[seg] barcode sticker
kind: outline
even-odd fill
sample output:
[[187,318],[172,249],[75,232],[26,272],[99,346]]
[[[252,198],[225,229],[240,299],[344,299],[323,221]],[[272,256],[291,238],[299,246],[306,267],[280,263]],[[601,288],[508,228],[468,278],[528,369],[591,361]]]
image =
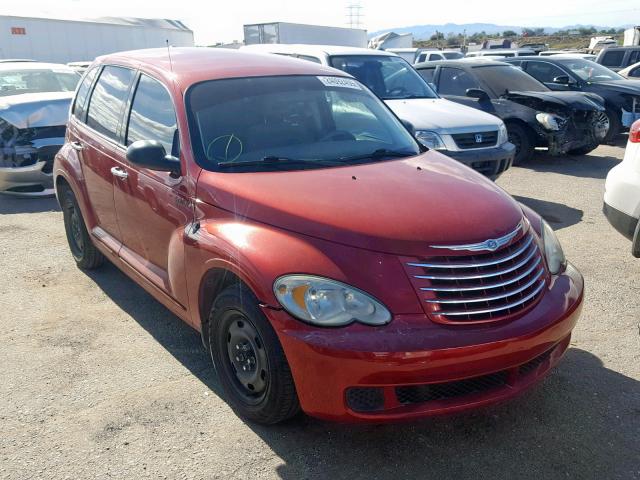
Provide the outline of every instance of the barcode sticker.
[[356,80],[344,77],[317,76],[318,80],[320,80],[325,86],[330,87],[338,87],[355,89],[360,90],[363,88],[361,86]]

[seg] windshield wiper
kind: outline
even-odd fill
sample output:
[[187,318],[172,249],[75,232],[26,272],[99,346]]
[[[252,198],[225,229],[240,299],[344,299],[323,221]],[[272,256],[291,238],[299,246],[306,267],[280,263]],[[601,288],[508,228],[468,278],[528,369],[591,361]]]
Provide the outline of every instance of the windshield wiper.
[[373,159],[387,157],[399,158],[410,157],[418,155],[418,153],[403,151],[386,149],[382,148],[367,154],[357,155],[349,157],[343,157],[338,160],[342,162],[346,162],[367,159]]
[[325,166],[333,166],[342,164],[342,162],[340,161],[304,159],[297,159],[285,157],[273,156],[264,156],[261,160],[241,161],[242,162],[234,161],[230,161],[218,162],[217,166],[221,168],[253,166],[273,165],[280,164],[299,164]]

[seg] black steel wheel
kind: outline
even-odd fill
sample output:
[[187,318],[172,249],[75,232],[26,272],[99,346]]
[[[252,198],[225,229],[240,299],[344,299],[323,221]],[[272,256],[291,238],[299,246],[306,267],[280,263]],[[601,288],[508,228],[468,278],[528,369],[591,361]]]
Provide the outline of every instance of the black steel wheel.
[[243,285],[235,284],[224,289],[213,303],[206,328],[208,333],[210,354],[224,390],[231,406],[242,416],[259,423],[272,424],[280,422],[292,417],[298,413],[300,408],[291,371],[275,331],[261,310],[253,293]]
[[62,187],[58,192],[63,213],[63,217],[66,235],[70,250],[75,261],[78,267],[84,269],[93,269],[97,268],[103,264],[105,259],[101,252],[93,244],[86,228],[84,220],[76,199],[71,189],[67,187]]

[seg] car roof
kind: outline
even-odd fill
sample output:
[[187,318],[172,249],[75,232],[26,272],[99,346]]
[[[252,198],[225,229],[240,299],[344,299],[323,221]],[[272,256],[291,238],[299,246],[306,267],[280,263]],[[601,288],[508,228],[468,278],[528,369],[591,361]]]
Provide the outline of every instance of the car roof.
[[601,51],[604,52],[614,50],[625,50],[640,49],[640,46],[638,45],[634,45],[636,46],[611,46],[604,49]]
[[510,49],[506,48],[501,49],[483,49],[474,51],[468,53],[472,54],[476,54],[481,55],[487,53],[505,53],[526,52],[531,52],[533,55],[534,51],[529,48],[512,48]]
[[114,53],[96,58],[96,64],[114,64],[142,70],[153,76],[159,77],[168,83],[175,83],[184,91],[191,85],[202,81],[219,79],[284,75],[313,75],[350,76],[345,72],[308,61],[279,56],[240,50],[203,47],[171,47],[170,49],[164,48],[145,49]]
[[493,60],[480,57],[469,57],[465,58],[452,60],[443,60],[423,62],[414,65],[414,69],[434,68],[438,66],[446,66],[467,69],[491,66],[507,66],[512,67],[512,65],[498,60]]
[[13,62],[4,62],[0,63],[0,71],[29,70],[61,70],[73,72],[76,72],[65,64],[49,63],[29,61],[15,61]]
[[295,54],[315,56],[322,55],[326,55],[330,56],[337,55],[359,55],[398,56],[394,53],[389,51],[355,47],[324,45],[296,44],[255,44],[241,47],[240,51],[250,51],[272,53]]

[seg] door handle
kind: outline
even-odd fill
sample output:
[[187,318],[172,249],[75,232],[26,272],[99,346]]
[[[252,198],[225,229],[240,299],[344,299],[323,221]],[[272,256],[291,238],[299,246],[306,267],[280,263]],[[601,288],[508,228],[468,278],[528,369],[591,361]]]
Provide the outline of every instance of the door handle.
[[81,151],[79,150],[83,150],[84,146],[80,142],[76,141],[72,141],[74,142],[70,142],[71,147],[76,150]]
[[112,167],[111,170],[112,175],[121,179],[127,179],[128,175],[128,173],[119,167]]

